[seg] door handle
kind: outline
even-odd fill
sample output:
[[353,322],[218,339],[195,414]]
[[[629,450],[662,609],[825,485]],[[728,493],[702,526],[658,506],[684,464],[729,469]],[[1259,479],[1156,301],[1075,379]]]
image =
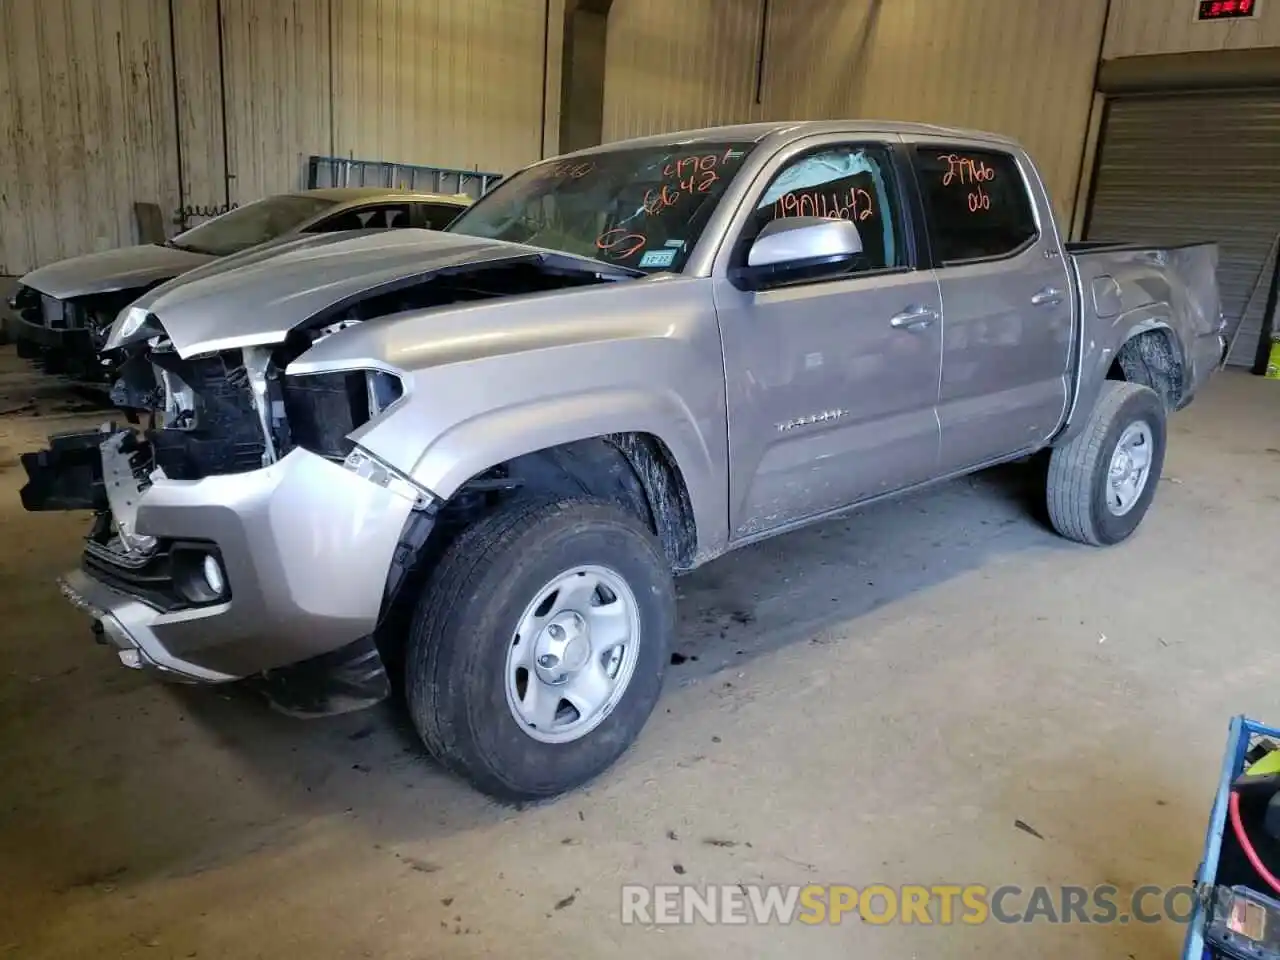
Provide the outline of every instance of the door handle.
[[934,322],[938,316],[937,312],[931,309],[923,307],[912,307],[891,317],[889,322],[892,327],[899,329],[913,329],[926,327]]
[[1062,291],[1057,288],[1051,287],[1046,287],[1032,296],[1031,301],[1032,305],[1040,306],[1043,305],[1055,305],[1062,302]]

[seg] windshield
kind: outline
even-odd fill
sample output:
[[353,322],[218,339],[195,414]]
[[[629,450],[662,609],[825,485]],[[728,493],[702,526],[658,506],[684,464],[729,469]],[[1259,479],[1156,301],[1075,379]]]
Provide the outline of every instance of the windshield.
[[177,235],[170,243],[182,249],[218,256],[228,256],[280,236],[334,205],[335,201],[312,196],[280,195],[259,200],[237,208]]
[[524,243],[602,260],[648,272],[681,270],[714,208],[755,143],[722,141],[615,150],[535,165],[509,179],[450,224],[446,232]]

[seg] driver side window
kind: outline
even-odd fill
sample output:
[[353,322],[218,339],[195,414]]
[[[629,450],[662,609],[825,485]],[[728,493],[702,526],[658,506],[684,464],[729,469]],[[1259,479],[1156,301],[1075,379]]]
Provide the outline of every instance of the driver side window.
[[844,144],[818,148],[796,157],[778,172],[760,196],[740,236],[735,258],[744,260],[751,243],[768,223],[786,217],[817,217],[840,218],[852,221],[859,229],[863,250],[850,267],[852,273],[871,272],[908,266],[907,256],[901,228],[891,158],[888,149],[875,145]]

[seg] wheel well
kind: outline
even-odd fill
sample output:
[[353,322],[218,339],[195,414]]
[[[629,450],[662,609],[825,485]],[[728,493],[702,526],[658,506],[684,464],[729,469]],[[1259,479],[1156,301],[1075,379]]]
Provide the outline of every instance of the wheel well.
[[691,568],[697,545],[696,526],[687,488],[673,456],[661,439],[645,433],[622,433],[584,439],[529,453],[498,464],[471,478],[432,514],[414,512],[407,523],[390,569],[375,637],[381,655],[389,670],[397,671],[414,604],[430,572],[456,537],[479,517],[511,497],[532,493],[556,496],[590,496],[617,503],[641,519],[659,539],[674,573]]
[[1184,373],[1182,356],[1169,330],[1162,328],[1142,332],[1128,339],[1118,352],[1107,374],[1107,379],[1125,381],[1151,387],[1162,399],[1167,409],[1172,410],[1179,408],[1183,397]]
[[528,453],[496,465],[471,478],[438,510],[436,528],[458,529],[511,496],[530,493],[557,496],[591,496],[619,504],[643,521],[661,542],[674,572],[690,568],[696,551],[696,527],[686,485],[672,454],[659,438],[643,433],[619,433],[584,439]]

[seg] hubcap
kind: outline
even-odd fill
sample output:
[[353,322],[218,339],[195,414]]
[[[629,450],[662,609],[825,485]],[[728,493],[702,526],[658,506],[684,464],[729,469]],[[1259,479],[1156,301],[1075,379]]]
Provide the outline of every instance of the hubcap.
[[621,576],[609,568],[592,565],[569,569],[542,587],[520,617],[508,654],[505,672],[506,699],[514,717],[528,736],[543,743],[563,743],[579,739],[600,724],[621,700],[634,673],[639,651],[640,627],[638,607],[633,593]]
[[1128,513],[1141,497],[1148,483],[1153,454],[1154,440],[1151,428],[1145,421],[1137,421],[1128,425],[1122,433],[1113,452],[1107,478],[1107,508],[1113,515],[1122,516]]

